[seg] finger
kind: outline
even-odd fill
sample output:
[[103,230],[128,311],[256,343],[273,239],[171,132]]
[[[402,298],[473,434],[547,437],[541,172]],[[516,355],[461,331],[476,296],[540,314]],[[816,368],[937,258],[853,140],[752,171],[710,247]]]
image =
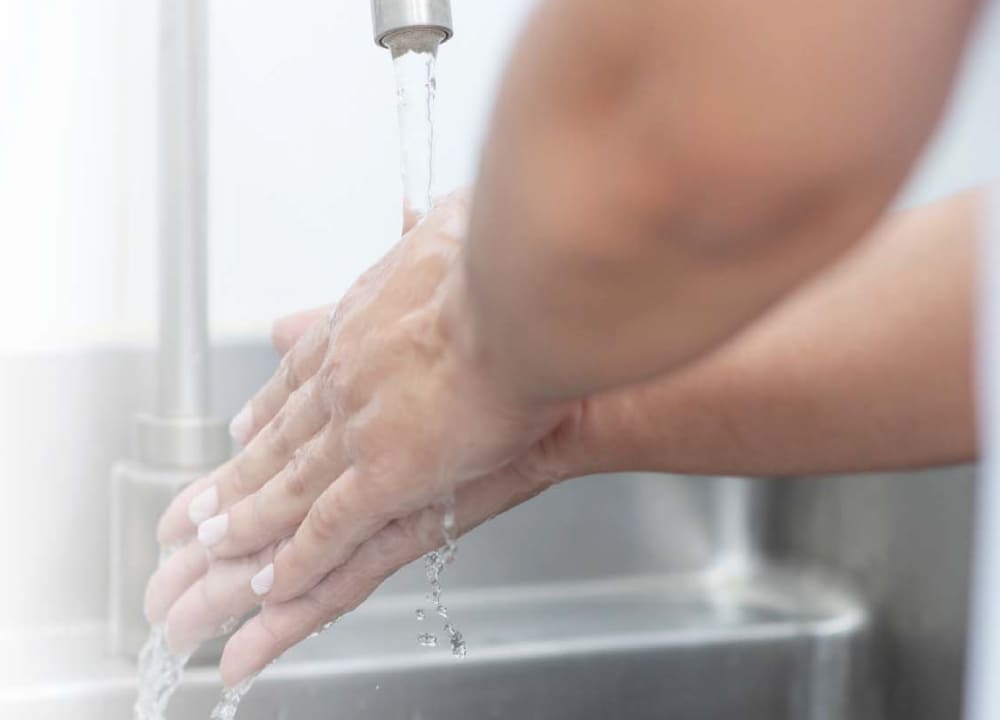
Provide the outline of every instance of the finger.
[[169,557],[156,571],[147,584],[144,606],[145,617],[150,624],[159,624],[166,619],[169,609],[185,591],[206,573],[209,563],[208,555],[205,549],[196,542],[192,541]]
[[252,674],[260,671],[289,648],[358,606],[391,574],[400,567],[441,545],[441,509],[430,509],[415,515],[411,522],[391,523],[361,548],[348,564],[331,573],[310,592],[285,603],[265,605],[260,614],[249,621],[227,642],[220,665],[224,684],[230,688]]
[[[213,485],[214,479],[211,473],[192,482],[179,493],[174,498],[158,522],[157,534],[158,540],[162,547],[170,548],[183,543],[195,532],[196,524],[188,516],[188,510],[193,499],[199,496]],[[214,507],[207,514],[202,508],[196,507],[193,511],[193,516],[202,519],[208,519],[215,511]]]
[[299,340],[314,323],[326,320],[330,317],[334,306],[330,305],[325,305],[320,307],[302,311],[286,316],[275,321],[272,326],[271,336],[274,347],[280,355],[285,355]]
[[213,557],[236,557],[257,551],[295,532],[318,497],[347,467],[347,458],[341,450],[340,434],[334,423],[330,425],[298,450],[288,464],[258,491],[234,504],[229,510],[228,530],[224,539],[212,547]]
[[[267,604],[259,615],[247,622],[227,643],[220,666],[224,683],[230,687],[261,669],[299,641],[358,606],[390,575],[401,567],[444,544],[441,507],[425,509],[389,524],[362,546],[345,565],[331,573],[306,594],[284,603]],[[455,503],[456,534],[462,534],[494,516],[536,495],[552,484],[509,470],[473,482],[457,493]]]
[[359,546],[395,518],[404,516],[414,508],[431,504],[435,498],[431,495],[421,503],[402,511],[399,497],[379,488],[390,483],[381,483],[351,467],[328,487],[313,504],[291,540],[276,557],[274,567],[265,569],[267,575],[257,579],[256,586],[270,602],[284,602],[304,593],[314,586],[333,569],[345,563]]
[[197,531],[202,534],[206,547],[216,543],[226,535],[228,520],[225,511],[238,501],[255,492],[286,465],[300,446],[320,431],[329,419],[328,407],[318,389],[318,382],[312,380],[293,394],[286,405],[250,443],[244,450],[199,482],[197,491],[186,491],[173,501],[161,519],[158,532],[161,544],[168,545],[186,541]]
[[317,322],[311,325],[291,350],[284,355],[277,371],[240,411],[230,424],[230,432],[236,442],[245,445],[278,414],[291,394],[297,390],[313,377],[321,365],[326,353],[329,340],[330,322]]
[[271,547],[259,553],[231,560],[213,560],[205,573],[186,589],[171,606],[166,618],[166,632],[168,645],[174,654],[189,654],[203,642],[231,631],[233,625],[248,614],[259,604],[259,600],[249,588],[249,579],[263,566],[270,562],[275,550]]
[[368,476],[352,467],[334,482],[316,501],[292,538],[276,557],[272,568],[266,568],[254,584],[270,602],[280,603],[301,595],[317,584],[331,571],[346,562],[358,547],[394,519],[405,517],[419,509],[432,505],[440,499],[441,490],[430,483],[413,482],[399,483],[392,478]]

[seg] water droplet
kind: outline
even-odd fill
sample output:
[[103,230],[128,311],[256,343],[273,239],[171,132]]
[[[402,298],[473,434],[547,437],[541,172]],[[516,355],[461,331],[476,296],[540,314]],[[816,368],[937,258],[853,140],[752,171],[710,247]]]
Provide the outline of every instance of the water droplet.
[[422,609],[416,609],[415,612],[416,619],[419,621],[423,621],[425,618],[425,611]]
[[438,639],[435,635],[428,633],[420,634],[417,639],[419,645],[430,648],[437,647],[438,643]]

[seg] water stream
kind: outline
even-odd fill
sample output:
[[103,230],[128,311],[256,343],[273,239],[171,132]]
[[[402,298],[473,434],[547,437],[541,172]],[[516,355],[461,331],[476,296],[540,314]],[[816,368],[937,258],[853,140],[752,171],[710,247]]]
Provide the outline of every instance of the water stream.
[[[134,720],[165,720],[165,712],[170,699],[179,686],[190,655],[178,656],[171,653],[167,644],[164,624],[151,627],[147,640],[140,652],[138,666],[138,679],[139,685],[137,697],[133,712]],[[164,563],[171,553],[170,549],[161,550],[160,564]]]
[[407,210],[421,218],[431,210],[434,178],[434,115],[436,91],[436,52],[442,35],[434,30],[413,30],[396,33],[387,40],[393,57],[397,90],[397,105],[400,133],[401,166],[404,201]]
[[[436,91],[436,54],[442,35],[434,30],[421,29],[396,33],[387,40],[393,57],[397,87],[397,102],[400,132],[401,168],[405,207],[420,219],[430,211],[433,201],[435,136],[434,127]],[[425,573],[431,589],[426,599],[433,605],[433,611],[443,622],[443,629],[448,638],[450,650],[457,657],[465,657],[467,650],[463,636],[449,619],[448,610],[441,600],[441,573],[454,560],[457,550],[453,499],[445,504],[443,520],[444,546],[424,557]],[[438,637],[430,632],[421,632],[417,638],[418,645],[430,648],[438,647]],[[427,614],[421,607],[414,611],[418,622],[423,622]]]

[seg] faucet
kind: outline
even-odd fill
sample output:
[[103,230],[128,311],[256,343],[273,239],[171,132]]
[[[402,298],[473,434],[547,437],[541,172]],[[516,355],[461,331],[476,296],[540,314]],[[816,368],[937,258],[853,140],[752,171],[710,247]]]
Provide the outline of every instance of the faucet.
[[394,57],[409,50],[420,51],[436,51],[439,44],[445,42],[453,36],[453,30],[450,0],[371,0],[374,37],[376,44],[390,50]]
[[207,312],[206,247],[206,106],[207,12],[204,0],[160,0],[159,97],[159,299],[157,397],[154,410],[135,417],[133,458],[117,463],[112,471],[110,544],[109,643],[113,654],[136,658],[149,630],[143,614],[144,586],[159,562],[160,552],[156,537],[157,520],[178,491],[231,456],[231,445],[225,423],[209,413],[209,350]]

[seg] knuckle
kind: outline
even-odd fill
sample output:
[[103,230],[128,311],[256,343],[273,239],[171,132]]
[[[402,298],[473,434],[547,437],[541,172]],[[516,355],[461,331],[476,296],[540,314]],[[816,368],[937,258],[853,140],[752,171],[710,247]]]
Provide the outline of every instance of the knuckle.
[[275,625],[270,614],[266,613],[261,613],[258,615],[259,627],[265,639],[264,645],[267,653],[271,656],[276,656],[289,644],[280,628]]
[[372,563],[373,568],[381,572],[389,571],[397,562],[397,558],[410,539],[410,529],[405,521],[394,521],[380,531],[368,541],[369,547],[368,552],[374,556]]
[[339,379],[343,365],[343,361],[339,349],[335,346],[324,361],[318,373],[318,378],[324,387],[329,389],[335,386]]
[[261,492],[256,492],[248,500],[249,507],[246,512],[246,522],[234,523],[236,532],[233,533],[234,540],[244,540],[252,542],[254,538],[261,536],[270,526]]
[[233,465],[232,472],[230,478],[230,484],[235,493],[242,495],[249,493],[251,490],[249,478],[251,474],[247,471],[245,455],[241,455]]
[[343,501],[340,493],[334,493],[327,495],[321,496],[311,508],[308,515],[309,525],[316,539],[323,544],[331,543],[336,537],[340,520],[344,517],[343,506]]
[[289,393],[293,392],[301,386],[301,376],[299,364],[299,353],[293,350],[282,358],[279,367],[279,372],[284,386]]
[[268,431],[267,438],[267,446],[270,453],[273,457],[278,458],[288,457],[292,449],[290,439],[279,422],[277,426],[273,427]]
[[335,349],[326,360],[318,373],[318,381],[322,390],[322,396],[331,414],[335,413],[344,416],[351,415],[358,405],[356,395],[355,384],[351,376],[345,369],[345,362],[339,349]]
[[299,499],[307,494],[308,486],[306,474],[297,466],[292,466],[284,474],[283,481],[285,496],[295,499]]
[[288,419],[288,412],[286,406],[277,411],[266,426],[266,432],[268,436],[281,433]]

